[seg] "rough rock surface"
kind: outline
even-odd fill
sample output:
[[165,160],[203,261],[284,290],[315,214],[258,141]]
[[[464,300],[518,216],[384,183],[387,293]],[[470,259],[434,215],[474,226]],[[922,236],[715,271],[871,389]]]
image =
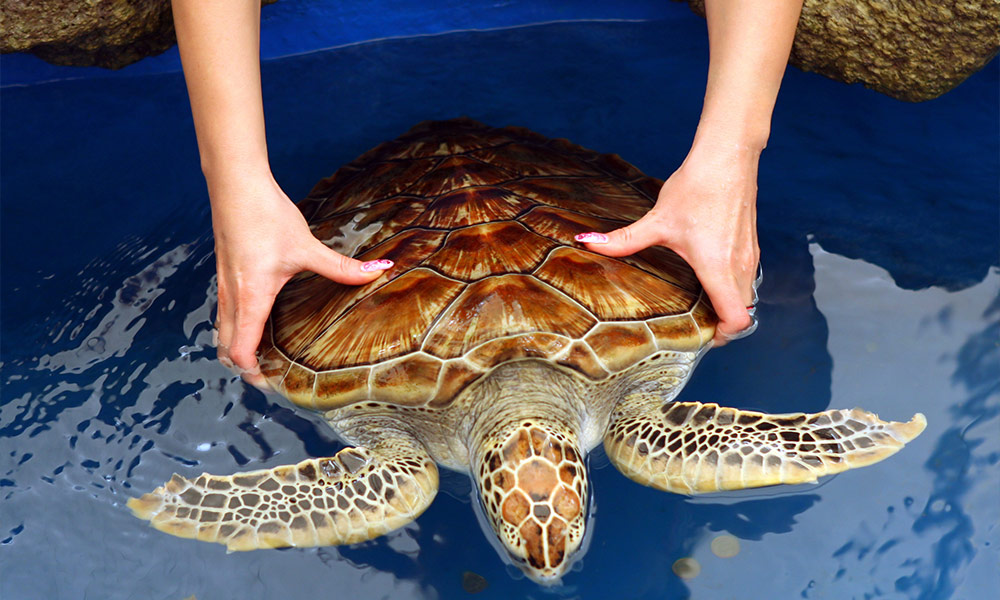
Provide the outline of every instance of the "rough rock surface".
[[0,10],[0,52],[29,51],[49,62],[65,65],[119,68],[145,57],[165,51],[175,43],[174,33],[169,0],[94,0],[90,1],[42,0],[3,0]]
[[[148,56],[161,53],[176,43],[169,0],[1,0],[0,5],[0,52],[30,52],[49,62],[62,65],[120,68]],[[276,0],[264,0],[265,5]]]
[[[792,64],[806,71],[813,71],[847,83],[859,83],[898,99],[917,102],[934,98],[952,89],[988,63],[1000,47],[1000,0],[805,0],[790,59]],[[688,0],[693,11],[704,17],[704,0]]]

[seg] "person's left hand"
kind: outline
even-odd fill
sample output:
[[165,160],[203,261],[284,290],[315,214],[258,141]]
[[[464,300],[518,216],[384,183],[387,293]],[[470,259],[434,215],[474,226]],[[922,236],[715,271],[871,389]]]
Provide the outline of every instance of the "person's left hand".
[[754,288],[759,259],[759,251],[756,229],[756,184],[759,153],[736,146],[701,146],[694,147],[681,166],[663,185],[654,208],[633,224],[606,234],[587,233],[576,237],[590,250],[609,256],[626,256],[654,245],[662,245],[671,248],[690,264],[705,290],[719,318],[714,341],[716,346],[724,344],[752,326],[751,310],[756,299]]
[[250,171],[239,177],[215,177],[209,179],[218,279],[218,357],[223,364],[234,367],[252,384],[265,387],[256,355],[266,322],[276,296],[287,281],[297,273],[307,270],[337,282],[349,285],[366,284],[379,277],[393,262],[386,260],[376,260],[365,263],[333,251],[313,236],[303,215],[282,191],[269,171]]

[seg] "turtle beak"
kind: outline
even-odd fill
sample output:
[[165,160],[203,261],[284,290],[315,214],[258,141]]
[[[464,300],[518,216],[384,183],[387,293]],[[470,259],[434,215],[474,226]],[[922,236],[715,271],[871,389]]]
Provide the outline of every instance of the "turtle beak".
[[585,467],[578,449],[566,432],[547,427],[534,420],[507,431],[507,435],[494,437],[495,442],[483,453],[480,462],[478,485],[485,513],[505,550],[515,563],[533,580],[543,585],[556,585],[573,562],[584,538],[586,519],[587,479]]

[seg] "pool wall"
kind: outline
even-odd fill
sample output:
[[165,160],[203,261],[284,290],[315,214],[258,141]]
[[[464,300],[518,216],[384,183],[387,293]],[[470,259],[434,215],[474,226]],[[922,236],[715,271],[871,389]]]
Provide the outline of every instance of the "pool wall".
[[[280,0],[276,3],[262,7],[261,56],[265,60],[381,39],[430,35],[459,30],[484,30],[562,21],[611,20],[639,20],[681,18],[703,28],[705,22],[689,18],[690,12],[686,5],[664,0],[628,0],[620,2],[604,2],[597,0],[534,2],[523,0],[486,1],[482,0],[445,0],[430,2],[415,0],[374,0],[362,2],[325,2],[313,0]],[[98,68],[67,67],[49,64],[29,54],[8,54],[1,57],[0,85],[21,85],[52,80],[95,77],[115,77],[179,71],[181,67],[178,51],[175,46],[162,54],[150,57],[117,71]]]

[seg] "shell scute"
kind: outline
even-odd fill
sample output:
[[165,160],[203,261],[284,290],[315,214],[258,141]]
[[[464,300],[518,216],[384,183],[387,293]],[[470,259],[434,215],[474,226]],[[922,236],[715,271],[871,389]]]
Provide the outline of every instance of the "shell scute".
[[545,145],[549,148],[560,152],[566,154],[576,157],[581,160],[593,160],[598,154],[565,138],[552,138],[547,141]]
[[442,160],[437,167],[419,179],[412,186],[407,188],[409,193],[427,197],[436,197],[460,188],[476,186],[491,186],[513,179],[516,175],[503,169],[466,156],[454,156]]
[[654,336],[658,349],[666,350],[695,351],[707,342],[712,337],[704,338],[700,329],[691,314],[684,314],[651,319],[645,322]]
[[638,180],[631,182],[631,185],[641,193],[647,197],[651,202],[655,203],[664,184],[663,180],[657,178],[645,177],[645,176]]
[[391,280],[410,271],[418,266],[440,249],[448,232],[437,230],[409,229],[366,251],[358,256],[358,260],[365,261],[379,259],[386,259],[394,261],[394,266],[383,272],[383,278],[375,281],[382,282]]
[[277,388],[283,378],[288,371],[291,365],[290,361],[276,348],[272,345],[270,327],[265,329],[261,346],[258,352],[259,356],[258,363],[259,369],[263,377],[271,384],[273,388]]
[[428,334],[423,350],[443,358],[454,358],[462,355],[472,348],[492,339],[524,333],[551,332],[578,338],[598,322],[593,316],[569,298],[557,293],[539,280],[525,275],[504,275],[484,279],[471,284],[443,315]]
[[572,345],[568,353],[557,361],[558,364],[568,367],[580,372],[589,378],[595,380],[599,380],[609,375],[609,373],[599,361],[593,351],[587,343],[582,341],[576,341]]
[[[550,240],[533,233],[515,220],[480,224],[451,232],[446,242],[425,262],[450,277],[467,281],[477,280],[492,275],[508,273],[521,273],[530,272],[556,244]],[[517,249],[512,252],[501,251],[506,245]]]
[[359,260],[386,259],[395,261],[394,266],[381,274],[379,278],[363,286],[345,286],[314,274],[296,281],[296,285],[288,285],[280,292],[271,316],[271,321],[278,343],[290,357],[299,358],[310,344],[325,330],[364,298],[378,291],[380,287],[399,276],[409,272],[439,247],[445,236],[445,231],[407,230],[359,256]]
[[470,362],[485,369],[495,365],[526,358],[550,359],[571,344],[571,340],[567,337],[549,333],[533,333],[492,340],[481,345],[470,352],[467,357]]
[[522,223],[538,234],[545,236],[566,245],[575,245],[574,236],[580,233],[593,231],[606,232],[625,226],[629,222],[595,217],[548,206],[537,206],[517,219]]
[[308,221],[316,218],[316,209],[324,204],[344,188],[362,169],[349,165],[345,165],[328,177],[321,180],[315,185],[303,201],[298,203],[299,208]]
[[530,201],[500,187],[473,187],[458,190],[444,195],[432,201],[414,225],[426,227],[451,229],[495,221],[512,219],[533,205]]
[[599,358],[604,366],[614,372],[620,371],[632,365],[657,351],[657,347],[652,335],[643,323],[602,323],[586,336],[585,340]]
[[272,309],[270,321],[274,342],[286,356],[297,359],[308,345],[340,314],[368,292],[377,288],[377,284],[360,287],[353,287],[342,286],[314,274],[295,281],[294,285],[288,284],[279,293]]
[[360,170],[366,166],[373,163],[401,158],[403,157],[397,155],[411,146],[396,139],[384,142],[370,149],[349,163],[347,166]]
[[473,156],[487,163],[495,165],[522,176],[589,176],[600,175],[598,171],[585,162],[574,160],[537,145],[514,142],[509,144],[472,152]]
[[620,260],[651,273],[664,280],[688,292],[694,296],[700,293],[701,286],[692,268],[678,255],[671,249],[660,246],[654,246],[627,257],[621,257]]
[[379,399],[402,405],[422,405],[429,400],[435,389],[443,364],[441,360],[420,354],[415,354],[398,361],[376,365],[373,369],[371,381],[372,391]]
[[315,214],[319,211],[323,204],[327,201],[328,197],[326,196],[319,197],[307,197],[296,203],[296,206],[307,221],[311,220]]
[[368,399],[370,395],[369,382],[371,367],[359,367],[355,368],[331,370],[318,373],[315,388],[315,408],[319,410],[332,410],[356,402]]
[[313,407],[314,387],[316,379],[316,373],[312,370],[292,362],[288,371],[282,380],[280,386],[283,393],[290,400],[298,405]]
[[551,177],[515,181],[505,184],[505,188],[539,203],[608,219],[618,219],[637,220],[652,208],[652,202],[636,193],[629,185],[608,178]]
[[313,223],[310,227],[312,233],[326,245],[337,252],[350,256],[390,238],[422,216],[425,210],[425,201],[415,198],[381,202],[367,208],[340,212]]
[[502,142],[475,132],[459,132],[439,136],[429,140],[422,140],[411,143],[398,143],[384,154],[384,159],[394,160],[433,157],[444,157],[461,154],[489,147]]
[[337,212],[369,205],[402,194],[418,178],[432,171],[442,161],[428,158],[416,160],[383,162],[374,164],[358,172],[341,186],[332,188],[328,193],[330,200],[323,205],[322,209],[315,214],[314,218],[325,218]]
[[376,292],[365,297],[323,330],[320,335],[303,349],[296,359],[319,370],[323,370],[375,363],[418,350],[428,328],[438,315],[461,291],[463,284],[445,278],[427,269],[417,269],[408,272],[380,287]]
[[[592,164],[605,172],[630,182],[646,177],[641,171],[626,161],[616,154],[599,154],[591,162]],[[653,198],[657,198],[654,194]]]
[[692,316],[699,328],[701,332],[702,337],[706,342],[713,337],[718,320],[716,312],[706,297],[702,301],[697,303],[692,312]]
[[602,320],[632,320],[688,312],[697,299],[694,295],[644,271],[615,259],[574,248],[562,247],[552,252],[546,260],[535,272],[538,277],[576,299]]
[[483,371],[474,367],[462,359],[448,360],[440,376],[439,385],[436,393],[427,406],[435,408],[446,406],[452,402],[459,394],[463,390],[482,376]]

